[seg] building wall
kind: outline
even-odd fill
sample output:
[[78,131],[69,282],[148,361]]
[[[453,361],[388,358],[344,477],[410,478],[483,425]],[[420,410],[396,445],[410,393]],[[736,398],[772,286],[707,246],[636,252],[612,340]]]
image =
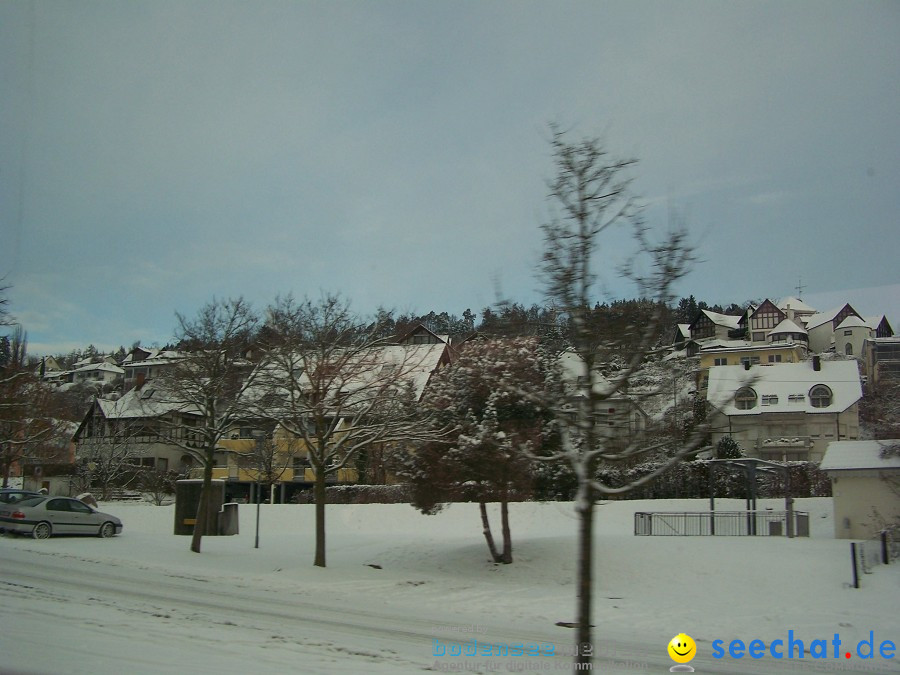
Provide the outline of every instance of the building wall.
[[834,338],[835,352],[857,358],[861,360],[864,358],[865,341],[872,336],[873,331],[867,327],[861,326],[854,326],[849,328],[839,328],[835,333]]
[[778,461],[791,460],[821,461],[830,442],[838,440],[857,440],[859,435],[858,406],[855,404],[842,413],[836,414],[831,413],[811,414],[803,412],[781,413],[764,413],[729,417],[717,411],[711,415],[712,439],[714,446],[722,437],[730,435],[738,442],[748,456]]
[[900,497],[895,490],[900,489],[900,471],[849,470],[831,472],[834,516],[835,537],[845,539],[867,539],[876,535],[883,525],[882,519],[888,522],[900,519]]

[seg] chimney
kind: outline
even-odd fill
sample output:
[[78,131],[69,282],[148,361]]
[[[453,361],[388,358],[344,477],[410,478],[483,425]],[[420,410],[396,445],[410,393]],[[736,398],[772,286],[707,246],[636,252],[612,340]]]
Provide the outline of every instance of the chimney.
[[814,355],[813,358],[813,370],[816,371],[821,371],[821,357],[818,355]]

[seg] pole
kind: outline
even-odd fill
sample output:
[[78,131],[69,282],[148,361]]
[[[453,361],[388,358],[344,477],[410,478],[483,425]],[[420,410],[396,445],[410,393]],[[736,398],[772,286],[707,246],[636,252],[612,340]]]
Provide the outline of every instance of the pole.
[[256,502],[257,507],[256,512],[256,523],[255,544],[255,548],[259,549],[259,534],[260,516],[261,494],[261,485],[257,479],[256,490]]

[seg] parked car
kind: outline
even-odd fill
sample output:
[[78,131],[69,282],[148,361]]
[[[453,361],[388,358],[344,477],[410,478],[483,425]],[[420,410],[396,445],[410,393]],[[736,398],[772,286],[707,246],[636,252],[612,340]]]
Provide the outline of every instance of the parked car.
[[13,504],[0,504],[0,528],[7,533],[29,534],[36,539],[44,539],[56,534],[83,534],[110,537],[121,533],[123,526],[119,518],[96,510],[81,501],[71,498],[40,495],[26,498]]
[[16,503],[27,497],[41,496],[40,492],[33,491],[14,488],[2,488],[0,491],[0,503]]

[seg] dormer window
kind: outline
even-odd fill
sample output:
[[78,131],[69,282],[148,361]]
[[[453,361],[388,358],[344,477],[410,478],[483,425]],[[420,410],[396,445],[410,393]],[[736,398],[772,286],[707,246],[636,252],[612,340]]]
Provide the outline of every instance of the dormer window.
[[820,384],[815,386],[810,390],[809,394],[811,405],[816,408],[824,408],[831,405],[833,397],[832,391],[825,385]]
[[750,410],[757,406],[757,394],[751,387],[744,387],[736,392],[734,399],[737,409],[742,410]]

